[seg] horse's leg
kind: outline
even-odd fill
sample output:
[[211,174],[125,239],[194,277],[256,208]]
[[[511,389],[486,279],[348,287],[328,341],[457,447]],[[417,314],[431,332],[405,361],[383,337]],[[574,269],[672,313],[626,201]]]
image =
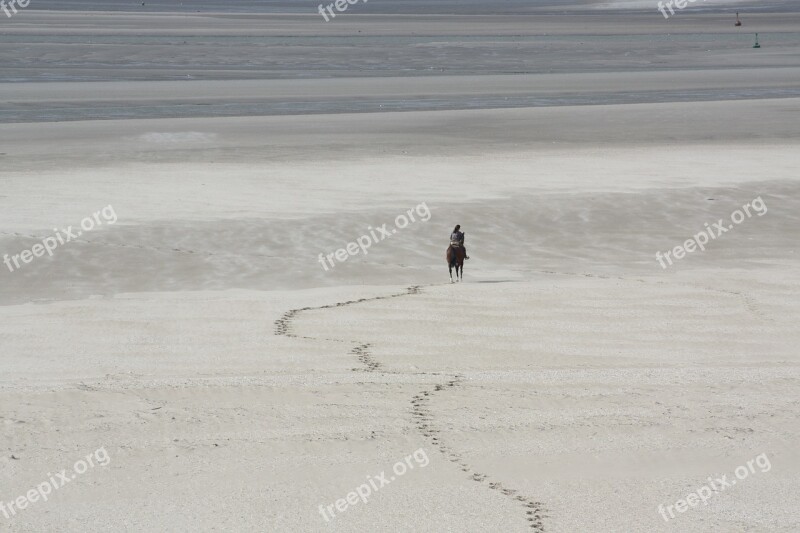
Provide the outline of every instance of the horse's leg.
[[453,265],[452,254],[452,247],[449,247],[446,252],[446,258],[448,265],[451,283],[453,283],[452,272]]

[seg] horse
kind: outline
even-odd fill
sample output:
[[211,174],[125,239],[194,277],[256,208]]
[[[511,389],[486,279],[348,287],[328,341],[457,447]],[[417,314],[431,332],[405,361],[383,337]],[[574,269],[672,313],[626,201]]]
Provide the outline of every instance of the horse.
[[456,281],[463,281],[463,268],[465,256],[465,250],[463,246],[455,246],[451,244],[448,248],[446,254],[446,258],[448,263],[451,283],[454,283],[453,274],[453,269],[455,266],[456,272]]

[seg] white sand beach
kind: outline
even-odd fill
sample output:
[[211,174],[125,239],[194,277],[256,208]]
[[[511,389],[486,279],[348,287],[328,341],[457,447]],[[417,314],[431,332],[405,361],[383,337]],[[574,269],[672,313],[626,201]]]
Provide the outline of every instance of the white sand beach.
[[[746,15],[747,32],[761,31],[764,48],[753,51],[751,34],[736,34],[726,7],[682,13],[673,20],[600,2],[540,2],[532,15],[510,3],[491,15],[468,3],[457,15],[416,12],[413,1],[344,16],[326,25],[309,9],[286,12],[279,1],[257,10],[243,0],[225,14],[202,2],[194,13],[67,1],[60,12],[47,2],[22,10],[0,28],[0,254],[19,260],[0,264],[0,531],[366,531],[727,532],[800,530],[800,391],[800,176],[800,11],[780,1]],[[469,256],[461,283],[451,283],[444,255],[454,224],[464,229]],[[363,251],[324,264],[324,258],[382,226],[395,230]],[[725,229],[682,258],[673,250],[717,222]],[[109,459],[79,472],[72,465],[102,448]],[[64,470],[68,480],[43,499],[38,488]],[[58,234],[66,241],[37,258],[35,247]],[[348,502],[348,494],[369,486],[369,497]],[[663,268],[655,254],[669,251],[672,263]],[[404,228],[396,220],[403,214],[417,217]],[[367,485],[385,471],[386,486]]]

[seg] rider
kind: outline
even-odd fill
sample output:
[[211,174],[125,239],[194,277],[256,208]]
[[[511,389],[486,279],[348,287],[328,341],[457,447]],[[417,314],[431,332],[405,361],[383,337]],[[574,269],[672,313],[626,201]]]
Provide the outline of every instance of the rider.
[[465,259],[469,259],[464,245],[465,233],[460,231],[460,225],[456,225],[450,237],[451,245],[455,246],[459,246],[464,247]]

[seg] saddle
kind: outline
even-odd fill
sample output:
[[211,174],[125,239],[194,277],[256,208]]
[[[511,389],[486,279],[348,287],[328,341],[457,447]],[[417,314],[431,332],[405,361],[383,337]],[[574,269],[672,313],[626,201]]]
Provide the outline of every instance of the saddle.
[[461,244],[457,241],[451,241],[450,246],[457,248],[461,247]]

